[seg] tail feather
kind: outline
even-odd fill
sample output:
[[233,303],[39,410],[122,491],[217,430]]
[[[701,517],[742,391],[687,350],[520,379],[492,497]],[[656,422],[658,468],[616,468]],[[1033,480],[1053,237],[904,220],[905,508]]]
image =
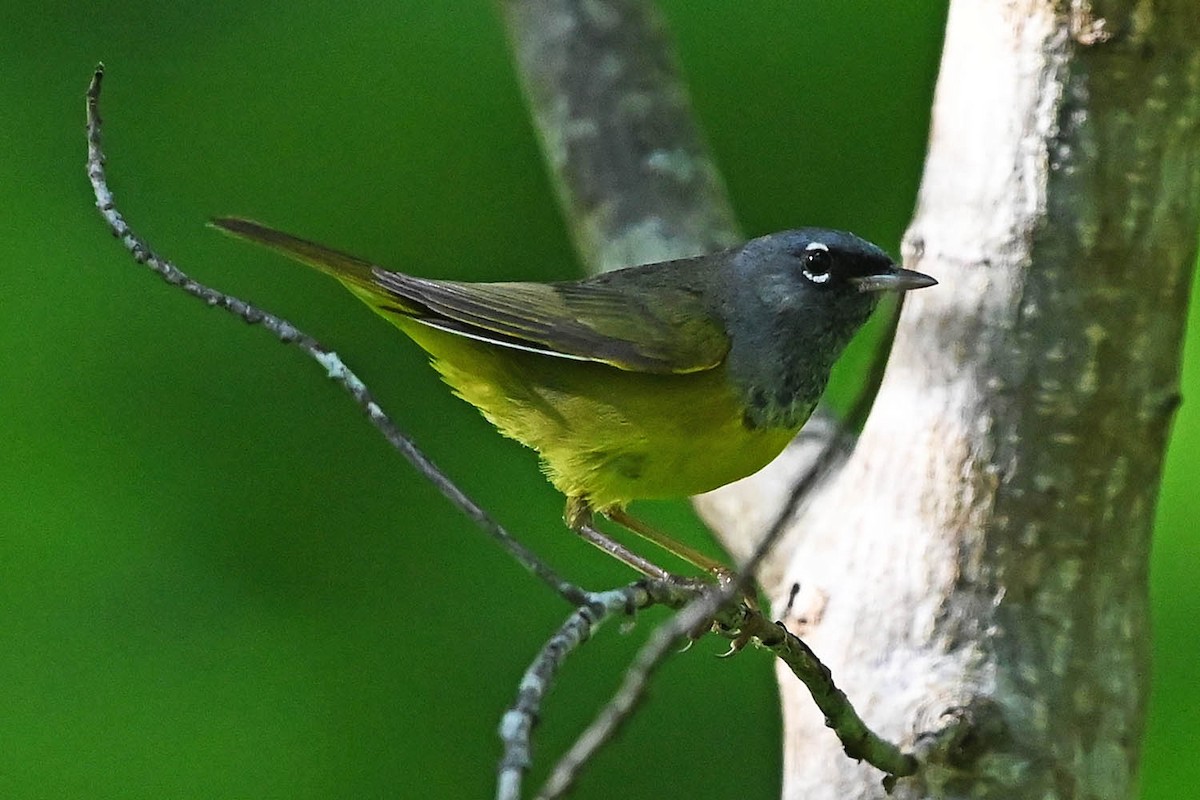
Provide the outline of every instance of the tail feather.
[[346,253],[285,233],[250,220],[233,217],[219,217],[209,221],[210,226],[237,238],[248,240],[267,247],[295,260],[302,262],[338,279],[357,293],[375,297],[384,294],[375,281],[373,275],[375,265]]

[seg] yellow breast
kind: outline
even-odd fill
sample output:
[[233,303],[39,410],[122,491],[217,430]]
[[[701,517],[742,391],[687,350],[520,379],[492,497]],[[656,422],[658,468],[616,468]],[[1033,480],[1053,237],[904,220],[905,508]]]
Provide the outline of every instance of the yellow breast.
[[626,371],[595,362],[572,360],[500,347],[440,331],[411,320],[392,320],[433,356],[433,364],[460,397],[475,405],[501,432],[538,451],[550,481],[566,496],[584,498],[597,510],[622,506],[634,499],[683,497],[707,491],[757,471],[777,455],[795,435],[796,429],[767,428],[752,430],[743,425],[743,411],[723,367],[696,373],[657,375]]

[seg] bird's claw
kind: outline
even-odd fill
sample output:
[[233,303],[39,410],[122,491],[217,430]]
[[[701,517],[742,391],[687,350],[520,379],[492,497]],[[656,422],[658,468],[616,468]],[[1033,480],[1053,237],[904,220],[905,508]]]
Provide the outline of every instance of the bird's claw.
[[[722,590],[726,590],[738,582],[739,578],[738,574],[734,571],[725,567],[721,567],[711,571]],[[751,611],[755,612],[759,611],[759,607],[756,594],[750,585],[738,591],[737,599]]]
[[740,652],[750,643],[752,636],[748,633],[742,632],[730,642],[730,646],[727,651],[717,656],[719,658],[727,658]]

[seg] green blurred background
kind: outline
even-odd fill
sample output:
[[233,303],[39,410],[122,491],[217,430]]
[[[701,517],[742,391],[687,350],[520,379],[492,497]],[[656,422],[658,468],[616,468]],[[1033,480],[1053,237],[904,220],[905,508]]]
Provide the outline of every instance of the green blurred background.
[[[253,798],[488,797],[498,748],[494,731],[523,667],[567,609],[508,560],[389,449],[335,386],[295,350],[184,297],[134,265],[101,227],[84,177],[83,90],[96,60],[110,67],[104,102],[112,185],[129,219],[162,251],[198,277],[284,314],[338,349],[428,452],[473,495],[554,564],[588,586],[616,585],[629,575],[560,529],[561,500],[538,475],[532,454],[494,434],[474,410],[448,396],[418,351],[331,282],[204,229],[210,214],[246,214],[418,274],[478,279],[568,277],[578,270],[548,186],[491,5],[483,1],[338,7],[323,3],[14,3],[0,9],[0,182],[7,200],[0,258],[0,798]],[[806,224],[851,228],[895,251],[915,198],[945,8],[940,2],[742,3],[665,2],[699,114],[749,234]],[[754,653],[718,661],[719,642],[705,642],[669,663],[644,710],[588,773],[579,798],[778,796],[779,724],[770,660]],[[1157,677],[1144,770],[1145,798],[1186,797],[1198,782],[1194,621],[1200,614],[1194,488],[1188,485],[1200,459],[1200,413],[1190,402],[1180,411],[1162,498],[1153,569]],[[536,778],[614,687],[623,665],[661,614],[647,613],[629,630],[611,626],[567,666],[538,729]],[[685,503],[654,505],[646,513],[674,529],[700,529]],[[845,401],[865,356],[861,346],[839,375],[833,394]],[[1200,369],[1185,371],[1187,397],[1200,390]]]

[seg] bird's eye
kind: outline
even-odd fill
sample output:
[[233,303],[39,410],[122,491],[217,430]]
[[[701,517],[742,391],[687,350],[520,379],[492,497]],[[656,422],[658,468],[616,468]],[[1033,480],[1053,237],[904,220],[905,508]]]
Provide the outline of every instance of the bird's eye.
[[824,284],[830,280],[833,259],[825,244],[818,242],[811,242],[801,254],[802,274],[810,281],[817,284]]

